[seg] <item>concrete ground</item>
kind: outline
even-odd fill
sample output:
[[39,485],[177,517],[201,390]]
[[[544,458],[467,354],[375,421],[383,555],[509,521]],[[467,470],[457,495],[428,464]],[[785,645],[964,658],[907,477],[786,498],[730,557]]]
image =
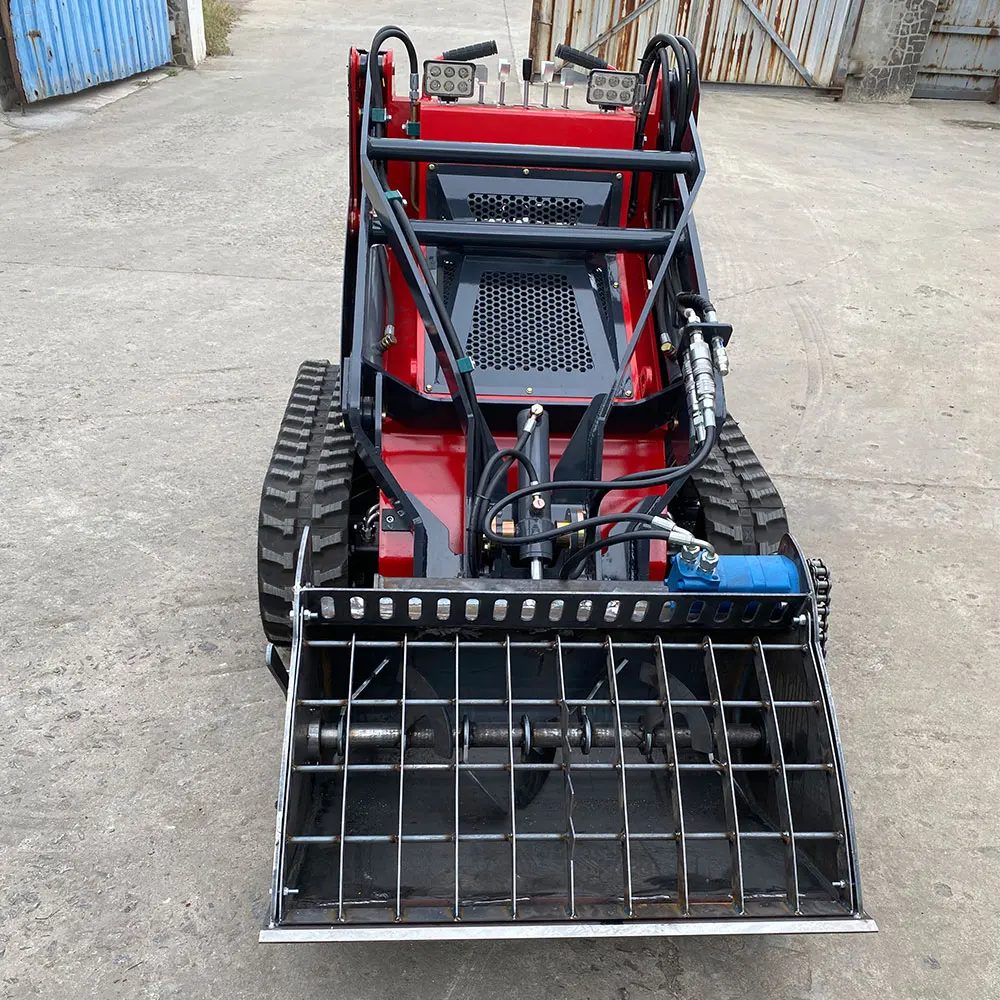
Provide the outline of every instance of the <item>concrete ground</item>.
[[3,582],[0,836],[0,993],[8,997],[387,998],[738,998],[742,1000],[989,998],[999,995],[1000,817],[997,600],[1000,385],[994,355],[1000,318],[1000,121],[995,107],[955,104],[865,107],[710,90],[703,100],[703,137],[711,169],[697,214],[715,301],[736,327],[729,401],[781,487],[800,541],[831,564],[836,582],[830,667],[854,798],[867,906],[882,928],[870,937],[259,947],[255,935],[265,916],[282,711],[279,695],[263,667],[253,574],[257,490],[292,377],[301,358],[331,354],[337,337],[345,183],[344,67],[347,50],[388,20],[410,26],[422,53],[495,35],[504,54],[520,59],[527,45],[528,0],[483,5],[383,2],[376,11],[339,0],[252,0],[231,40],[234,54],[0,151],[0,578]]

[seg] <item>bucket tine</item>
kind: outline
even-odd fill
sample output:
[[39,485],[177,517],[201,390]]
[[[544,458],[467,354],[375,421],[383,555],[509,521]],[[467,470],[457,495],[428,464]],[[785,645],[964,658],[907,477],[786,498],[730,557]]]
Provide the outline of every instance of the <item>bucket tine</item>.
[[681,782],[672,701],[669,689],[669,681],[666,669],[664,649],[662,639],[657,635],[656,642],[656,659],[661,701],[663,705],[664,723],[668,736],[664,750],[664,754],[673,777],[671,796],[676,833],[677,857],[677,880],[679,901],[683,913],[687,915],[690,911],[688,880],[687,847],[681,789]]
[[736,912],[742,914],[745,908],[744,877],[740,831],[737,811],[735,786],[723,695],[712,641],[706,637],[704,641],[704,663],[710,696],[713,703],[713,721],[716,750],[722,771],[723,797],[731,861],[733,904]]
[[609,634],[607,638],[607,664],[608,682],[612,705],[615,730],[617,756],[615,765],[619,776],[619,797],[623,824],[621,837],[624,884],[624,900],[626,915],[631,916],[633,911],[632,894],[631,843],[629,827],[626,767],[622,734],[622,724],[617,681],[618,673],[613,642]]
[[575,854],[576,834],[573,813],[575,796],[571,771],[572,751],[569,739],[570,709],[567,700],[562,642],[561,636],[556,636],[556,658],[561,718],[563,765],[567,829],[566,841],[567,847],[567,880],[569,904],[568,913],[571,918],[576,917],[575,866]]
[[759,637],[753,639],[753,657],[759,692],[764,704],[762,710],[767,744],[775,770],[776,797],[778,813],[782,828],[782,835],[785,842],[787,894],[788,905],[795,914],[800,913],[800,896],[795,837],[785,760],[780,731],[774,706],[774,697],[764,649]]

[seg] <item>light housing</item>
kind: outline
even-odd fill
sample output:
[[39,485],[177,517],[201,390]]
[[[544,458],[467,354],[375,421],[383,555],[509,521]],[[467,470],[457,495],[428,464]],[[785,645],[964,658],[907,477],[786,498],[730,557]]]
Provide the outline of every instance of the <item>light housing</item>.
[[472,97],[475,91],[476,79],[476,68],[475,63],[440,60],[429,60],[424,62],[423,91],[426,96],[450,100]]
[[639,74],[605,69],[596,69],[589,72],[587,88],[587,102],[604,107],[630,107],[635,104],[639,90],[640,80]]

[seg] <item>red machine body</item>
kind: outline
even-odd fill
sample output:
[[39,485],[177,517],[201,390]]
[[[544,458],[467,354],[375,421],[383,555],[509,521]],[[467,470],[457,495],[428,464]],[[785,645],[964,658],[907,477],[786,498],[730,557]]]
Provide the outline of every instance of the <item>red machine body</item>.
[[[599,147],[632,150],[636,118],[632,110],[588,110],[523,107],[520,103],[503,105],[446,104],[425,96],[418,101],[417,122],[421,139],[430,140]],[[422,499],[448,528],[450,546],[456,554],[463,552],[465,439],[461,431],[418,430],[387,419],[382,430],[382,456],[402,487]],[[657,345],[651,322],[637,334],[633,324],[646,296],[648,284],[644,254],[619,253],[618,257],[623,311],[629,343],[636,334],[642,338],[631,360],[631,386],[627,398],[638,400],[663,388]],[[430,392],[421,382],[427,344],[424,326],[394,260],[389,263],[390,276],[397,305],[395,321],[396,346],[385,357],[386,371],[419,391],[445,400],[447,394]],[[609,433],[605,439],[602,475],[606,478],[663,467],[662,432],[641,441],[632,436]],[[351,179],[349,225],[357,227],[361,188],[358,162],[365,77],[360,52],[353,48],[350,58]],[[427,218],[421,196],[434,165],[393,162],[388,166],[388,183],[406,196],[411,218]],[[379,572],[386,577],[407,577],[413,573],[413,547],[406,532],[382,531],[379,540]],[[391,51],[383,56],[388,138],[405,138],[411,115],[409,98],[394,89],[395,74]],[[628,219],[633,177],[624,175],[619,226],[635,228],[649,227],[649,176],[641,177],[636,210]],[[646,494],[642,490],[612,493],[603,508],[609,514],[628,510]],[[650,554],[650,579],[663,579],[667,560],[666,543],[653,541]],[[688,459],[689,443],[687,431],[679,428],[672,440],[673,459],[681,464]],[[526,404],[590,400],[537,394],[526,384],[523,398]],[[659,86],[648,117],[647,138],[652,145],[660,112]],[[569,435],[551,435],[551,456],[554,464],[561,456]],[[515,443],[496,433],[499,447]]]

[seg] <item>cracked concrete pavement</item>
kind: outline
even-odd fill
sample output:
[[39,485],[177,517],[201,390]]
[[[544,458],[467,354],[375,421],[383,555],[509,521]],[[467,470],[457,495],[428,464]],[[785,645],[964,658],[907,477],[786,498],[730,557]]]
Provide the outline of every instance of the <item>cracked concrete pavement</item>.
[[512,59],[526,51],[529,4],[383,3],[375,10],[334,0],[251,0],[231,40],[234,52],[67,124],[0,149],[0,354],[5,406],[0,422],[0,578],[3,582],[0,827],[0,979],[7,997],[398,997],[739,997],[743,1000],[990,998],[999,995],[1000,781],[993,766],[1000,723],[996,690],[999,382],[993,356],[1000,317],[1000,131],[963,125],[998,120],[996,107],[935,103],[881,108],[708,89],[701,124],[710,171],[696,212],[713,294],[736,329],[729,401],[782,491],[803,547],[829,561],[835,581],[830,667],[854,801],[867,905],[882,927],[874,937],[266,947],[255,942],[266,908],[281,723],[281,700],[263,667],[253,568],[257,494],[279,417],[299,360],[335,350],[346,186],[344,72],[347,50],[389,20],[411,28],[422,53],[495,35]]

